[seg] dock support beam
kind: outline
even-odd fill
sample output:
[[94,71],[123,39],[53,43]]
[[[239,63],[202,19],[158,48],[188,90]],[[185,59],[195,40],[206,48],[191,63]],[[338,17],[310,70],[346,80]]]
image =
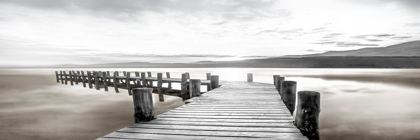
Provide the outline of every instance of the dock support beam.
[[281,76],[279,75],[273,75],[273,83],[277,90],[278,87],[277,86],[277,78]]
[[87,79],[89,88],[92,89],[93,88],[92,81],[92,73],[89,71],[87,71]]
[[295,113],[295,119],[294,124],[308,137],[312,139],[313,137],[314,139],[319,138],[319,136],[317,130],[318,130],[319,114],[321,110],[320,109],[320,94],[319,92],[311,91],[299,91],[297,96],[298,100]]
[[248,73],[247,76],[247,82],[253,82],[253,74],[252,73]]
[[[150,77],[152,77],[152,73],[151,72],[147,72],[147,76]],[[149,81],[149,86],[152,87],[153,87],[153,81]]]
[[135,123],[136,123],[153,120],[154,119],[155,111],[153,105],[152,92],[153,88],[135,88],[132,90],[133,96],[132,94],[134,106],[134,112]]
[[190,89],[189,94],[190,92],[190,98],[197,97],[201,96],[201,80],[199,79],[190,79],[190,81],[189,85]]
[[142,87],[147,87],[148,86],[147,82],[145,78],[146,78],[145,75],[146,77],[145,72],[141,72],[141,77]]
[[56,82],[59,83],[59,78],[58,71],[55,71],[56,78]]
[[83,87],[86,87],[86,77],[84,71],[81,71],[82,77],[82,81]]
[[159,97],[159,101],[162,102],[164,101],[163,90],[162,91],[163,78],[162,73],[157,73],[157,86]]
[[129,72],[125,72],[126,77],[125,82],[128,92],[129,95],[131,96],[132,95],[130,83],[131,79],[130,80],[131,73]]
[[105,92],[106,91],[108,91],[108,85],[107,78],[106,74],[108,74],[106,72],[102,72],[103,75],[102,76],[103,84]]
[[63,71],[60,71],[60,75],[61,83],[64,84],[63,73]]
[[187,94],[187,78],[186,74],[182,74],[181,79],[181,96],[184,96],[184,94]]
[[116,94],[117,93],[119,93],[118,86],[119,81],[117,77],[118,75],[118,71],[115,71],[113,75],[113,82]]
[[217,75],[211,75],[211,80],[210,81],[212,89],[218,88],[219,86],[219,76]]
[[284,103],[290,112],[292,115],[293,113],[295,108],[296,92],[296,88],[297,82],[293,81],[283,81],[282,84],[282,98]]

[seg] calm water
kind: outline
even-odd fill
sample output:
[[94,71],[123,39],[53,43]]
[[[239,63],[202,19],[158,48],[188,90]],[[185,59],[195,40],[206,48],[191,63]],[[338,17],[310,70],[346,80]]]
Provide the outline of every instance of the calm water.
[[[219,75],[221,80],[240,81],[246,81],[246,73],[254,73],[254,82],[272,83],[272,75],[278,75],[285,76],[287,80],[297,81],[297,90],[311,90],[321,92],[321,98],[320,135],[322,139],[420,139],[420,69],[257,69],[235,68],[210,68],[190,69],[154,68],[152,69],[99,69],[113,71],[152,71],[153,75],[159,72],[171,72],[171,77],[180,77],[182,72],[190,72],[191,78],[205,79],[205,73],[209,72],[215,75]],[[42,90],[49,89],[64,91],[54,100],[64,100],[53,102],[57,104],[83,98],[84,105],[66,103],[64,112],[52,115],[35,116],[37,121],[35,126],[47,130],[36,133],[41,139],[51,138],[59,138],[61,136],[42,136],[48,133],[65,133],[74,137],[61,137],[65,139],[85,139],[92,135],[99,136],[116,130],[124,126],[132,123],[132,111],[131,98],[122,90],[120,95],[113,92],[107,92],[85,89],[80,85],[72,87],[55,83],[54,70],[36,70],[2,70],[1,75],[10,79],[16,74],[36,75],[48,77],[46,84],[29,87],[24,92],[31,92],[24,101],[45,114],[51,114],[56,107],[50,102],[39,102],[40,98],[46,98],[37,94],[47,94]],[[15,93],[20,89],[11,85],[6,86],[2,83],[1,87],[9,90],[2,90],[0,102],[1,122],[0,129],[1,135],[11,132],[15,134],[37,131],[36,128],[17,127],[6,123],[10,118],[25,114],[14,113],[25,108],[21,106],[6,106],[20,101],[13,96],[25,93]],[[80,116],[98,116],[105,113],[118,113],[107,117],[110,124],[105,126],[111,128],[104,130],[95,127],[105,127],[102,125],[95,125],[73,122],[83,122],[86,118]],[[175,107],[183,103],[175,98],[163,103],[154,104],[163,111],[168,108]],[[72,123],[70,129],[49,130],[43,127],[54,127],[58,125],[71,125],[65,123]],[[59,124],[47,123],[51,118],[59,120],[62,116],[67,119]],[[13,121],[25,122],[34,117],[21,117]],[[88,129],[96,134],[88,133],[81,133],[74,129]],[[12,96],[3,96],[5,92],[15,94]],[[82,110],[83,114],[78,114],[73,110]],[[120,123],[111,123],[116,120],[120,120]],[[86,71],[95,69],[82,69]],[[97,108],[101,108],[98,113]],[[93,121],[97,119],[89,118]],[[74,116],[69,118],[65,116]],[[113,106],[107,109],[108,106]]]

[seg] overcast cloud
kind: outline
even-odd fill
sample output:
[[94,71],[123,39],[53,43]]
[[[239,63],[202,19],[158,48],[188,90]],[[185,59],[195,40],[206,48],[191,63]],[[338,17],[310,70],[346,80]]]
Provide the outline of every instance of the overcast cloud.
[[[190,61],[196,59],[202,61],[205,57],[212,58],[222,58],[226,60],[234,60],[251,56],[275,56],[316,53],[332,50],[348,50],[369,47],[382,47],[393,44],[420,39],[420,0],[321,0],[317,1],[297,0],[0,0],[0,65],[41,65],[69,63],[82,64],[112,62],[153,61],[152,57],[162,57],[158,60],[163,62],[162,55],[170,60],[183,55]],[[199,55],[203,55],[203,59],[197,59]]]

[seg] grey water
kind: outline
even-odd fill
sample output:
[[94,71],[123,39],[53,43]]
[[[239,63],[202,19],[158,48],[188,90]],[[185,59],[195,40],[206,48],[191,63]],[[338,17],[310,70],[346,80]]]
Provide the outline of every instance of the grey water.
[[[246,73],[254,73],[254,82],[273,83],[273,75],[282,75],[288,80],[297,81],[297,91],[308,90],[321,92],[320,139],[420,139],[420,69],[300,69],[278,68],[148,68],[94,69],[77,69],[71,70],[134,71],[150,71],[155,75],[159,72],[171,72],[171,77],[180,77],[181,73],[189,72],[192,79],[205,79],[205,72],[220,76],[220,80],[235,81],[246,81]],[[83,88],[81,84],[74,86],[59,84],[55,82],[54,69],[31,69],[9,70],[0,70],[0,139],[93,139],[132,124],[132,98],[123,91],[117,94],[111,90],[107,92]],[[165,96],[165,102],[154,101],[158,114],[184,104],[179,98],[169,96]]]

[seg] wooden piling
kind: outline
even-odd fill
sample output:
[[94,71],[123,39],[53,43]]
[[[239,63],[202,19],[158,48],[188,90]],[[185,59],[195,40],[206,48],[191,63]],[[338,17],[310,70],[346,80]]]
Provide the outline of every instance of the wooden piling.
[[190,98],[197,97],[201,96],[201,80],[199,79],[190,79],[189,83],[190,91],[189,89]]
[[252,73],[248,73],[247,76],[247,82],[253,82],[253,74]]
[[212,89],[218,88],[219,86],[219,76],[217,75],[211,75],[211,80],[210,81]]
[[276,86],[275,86],[277,90],[281,97],[283,91],[282,90],[282,82],[285,81],[285,77],[277,77],[276,79],[277,83],[276,81]]
[[[170,76],[170,72],[166,72],[166,78],[172,78]],[[172,83],[170,82],[168,82],[168,89],[171,89],[172,87]]]
[[[111,78],[107,78],[107,80],[108,86],[110,84]],[[107,70],[106,75],[108,77],[110,77],[110,72],[108,71]]]
[[135,123],[136,123],[153,120],[155,115],[155,111],[153,106],[153,102],[152,95],[153,88],[135,88],[132,90],[133,94],[134,112]]
[[188,79],[190,79],[190,75],[189,72],[185,72],[187,80]]
[[125,82],[128,92],[128,93],[131,97],[132,94],[131,89],[131,84],[130,86],[131,81],[130,77],[131,79],[131,72],[126,72],[126,77]]
[[162,102],[164,101],[163,91],[162,87],[163,83],[163,77],[162,73],[157,73],[157,86],[159,97],[159,101]]
[[108,84],[107,79],[108,79],[106,75],[108,73],[104,72],[102,74],[102,78],[105,92],[106,91],[108,91]]
[[82,81],[83,87],[86,87],[86,77],[84,71],[81,71],[82,77]]
[[127,72],[125,71],[123,71],[123,76],[127,76]]
[[147,85],[148,87],[147,82],[145,78],[145,72],[141,72],[141,75],[142,87],[147,87]]
[[294,123],[301,131],[305,132],[308,137],[315,137],[315,140],[318,136],[317,134],[318,127],[320,108],[320,94],[319,92],[311,91],[299,91],[297,97],[298,99],[295,114],[295,119]]
[[64,84],[63,73],[63,71],[60,71],[60,79],[62,84]]
[[90,90],[91,89],[93,88],[92,81],[92,73],[89,71],[87,71],[87,75],[88,79],[87,79]]
[[118,86],[119,81],[117,77],[118,75],[118,71],[115,71],[113,75],[113,83],[115,90],[116,93],[119,93]]
[[[149,81],[149,86],[152,87],[153,87],[153,81]],[[152,77],[152,73],[151,72],[147,72],[148,77]]]
[[290,112],[292,114],[293,114],[295,107],[296,94],[296,90],[297,82],[293,81],[283,81],[282,84],[282,98],[284,103]]
[[187,94],[187,78],[186,74],[182,74],[181,79],[181,96],[184,96],[182,95]]

